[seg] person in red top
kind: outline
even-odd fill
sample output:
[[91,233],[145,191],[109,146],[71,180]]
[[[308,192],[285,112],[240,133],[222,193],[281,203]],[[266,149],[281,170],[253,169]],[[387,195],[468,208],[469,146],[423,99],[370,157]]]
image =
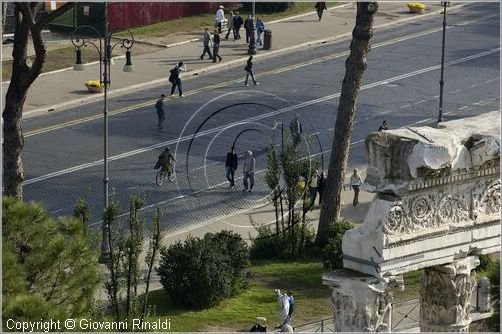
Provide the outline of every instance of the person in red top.
[[316,2],[315,7],[315,8],[317,11],[319,19],[320,22],[323,14],[324,9],[325,10],[327,10],[326,3],[324,2]]

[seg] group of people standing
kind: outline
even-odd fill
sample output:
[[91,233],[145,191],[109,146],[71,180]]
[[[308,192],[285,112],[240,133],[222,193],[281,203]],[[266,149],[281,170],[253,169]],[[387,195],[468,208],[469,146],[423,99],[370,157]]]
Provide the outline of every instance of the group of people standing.
[[[241,38],[240,32],[243,25],[246,32],[246,42],[247,44],[251,43],[254,38],[255,30],[256,32],[256,44],[262,47],[263,43],[262,36],[265,30],[265,24],[263,20],[258,17],[255,24],[253,15],[249,15],[245,21],[238,12],[229,11],[231,16],[228,20],[227,32],[224,39],[228,40],[231,32],[235,41],[240,40]],[[214,34],[211,34],[208,28],[205,28],[203,36],[203,52],[200,57],[201,61],[207,53],[210,59],[214,62],[221,61],[222,57],[219,55],[219,51],[221,40],[220,34],[223,32],[222,25],[226,20],[224,11],[224,7],[220,5],[216,13],[215,26]]]

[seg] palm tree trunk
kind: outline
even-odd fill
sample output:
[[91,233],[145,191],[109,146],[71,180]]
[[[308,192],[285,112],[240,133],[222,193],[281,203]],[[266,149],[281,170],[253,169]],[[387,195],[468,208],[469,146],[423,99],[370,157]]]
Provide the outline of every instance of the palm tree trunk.
[[356,110],[357,99],[360,89],[362,76],[366,68],[366,58],[370,50],[370,42],[373,32],[373,17],[377,10],[379,5],[375,2],[358,2],[356,22],[352,35],[353,36],[350,48],[350,54],[345,63],[346,70],[344,79],[342,85],[342,90],[339,102],[338,111],[332,145],[328,175],[324,191],[323,200],[325,205],[322,206],[316,240],[317,244],[324,244],[326,241],[326,233],[330,223],[338,220],[340,215],[341,203],[340,199],[348,156],[350,142]]

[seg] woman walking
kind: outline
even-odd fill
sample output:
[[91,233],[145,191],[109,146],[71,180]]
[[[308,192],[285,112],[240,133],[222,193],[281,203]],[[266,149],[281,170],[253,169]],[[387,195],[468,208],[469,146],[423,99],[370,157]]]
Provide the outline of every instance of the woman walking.
[[222,58],[219,54],[220,38],[220,36],[217,30],[216,30],[214,34],[213,41],[213,61],[215,64],[217,57],[221,63]]
[[247,62],[247,64],[245,68],[244,69],[246,72],[245,86],[249,86],[248,83],[248,79],[250,75],[252,80],[255,86],[259,84],[255,79],[252,67],[253,69],[253,64],[252,59],[253,61],[253,56],[250,56]]

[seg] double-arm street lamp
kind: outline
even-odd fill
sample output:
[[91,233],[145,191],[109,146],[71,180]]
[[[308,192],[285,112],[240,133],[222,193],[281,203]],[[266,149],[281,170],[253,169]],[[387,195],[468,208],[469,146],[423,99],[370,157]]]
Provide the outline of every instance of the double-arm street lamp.
[[[76,62],[73,70],[81,71],[84,70],[81,53],[81,47],[93,46],[97,51],[99,58],[100,85],[103,87],[104,95],[103,117],[104,119],[104,154],[103,159],[104,163],[103,192],[104,201],[103,206],[103,212],[105,212],[108,206],[108,200],[109,196],[108,185],[109,180],[108,175],[108,120],[107,97],[107,91],[110,84],[111,57],[113,49],[118,45],[122,48],[126,48],[126,63],[123,68],[124,72],[133,72],[133,66],[131,60],[131,49],[134,43],[134,37],[130,30],[127,30],[129,37],[125,38],[115,38],[112,33],[108,33],[108,24],[105,24],[105,31],[103,36],[96,28],[87,25],[78,27],[72,32],[71,40],[76,49]],[[110,226],[107,226],[105,219],[103,219],[100,263],[106,263],[109,258],[108,235]],[[82,35],[85,30],[95,36],[94,40],[98,39],[100,43],[96,43],[91,39]]]
[[439,100],[439,109],[438,122],[442,122],[443,120],[443,97],[444,75],[444,63],[445,47],[445,43],[446,21],[446,9],[448,5],[449,7],[449,1],[442,1],[441,4],[443,7],[443,24],[442,45],[441,67],[440,89]]

